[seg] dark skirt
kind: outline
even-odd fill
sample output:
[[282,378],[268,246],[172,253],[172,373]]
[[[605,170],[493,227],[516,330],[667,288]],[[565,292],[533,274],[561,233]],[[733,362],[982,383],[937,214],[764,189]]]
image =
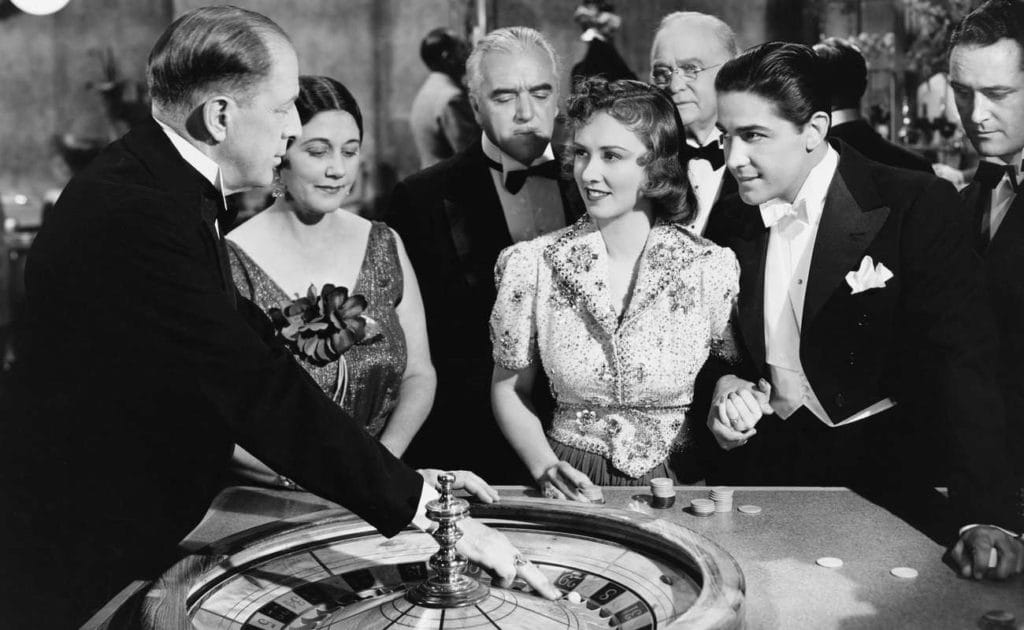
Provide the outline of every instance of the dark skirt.
[[615,468],[606,457],[563,444],[549,438],[549,442],[555,454],[560,460],[568,463],[581,472],[587,475],[594,484],[600,486],[636,486],[647,485],[652,478],[665,477],[672,479],[674,483],[678,483],[677,475],[670,469],[667,459],[640,477],[631,477]]

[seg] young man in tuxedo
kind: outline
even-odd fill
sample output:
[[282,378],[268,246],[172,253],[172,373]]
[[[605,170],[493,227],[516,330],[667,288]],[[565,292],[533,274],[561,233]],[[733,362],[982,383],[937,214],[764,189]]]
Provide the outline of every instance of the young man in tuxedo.
[[[509,27],[490,32],[476,45],[466,65],[471,104],[484,134],[466,151],[402,181],[394,191],[388,222],[402,237],[421,287],[432,354],[438,380],[434,409],[407,453],[407,461],[430,461],[453,467],[471,467],[491,482],[528,482],[529,477],[498,428],[490,407],[490,381],[493,368],[488,323],[495,297],[494,266],[500,251],[515,242],[531,239],[565,226],[571,219],[564,193],[568,181],[559,179],[560,166],[550,144],[558,108],[560,69],[553,47],[538,31],[524,27]],[[542,410],[546,387],[536,387]]]
[[[997,378],[1002,390],[1010,436],[1009,445],[1016,466],[1017,516],[1024,516],[1024,274],[1024,199],[1020,195],[1022,155],[1024,151],[1024,3],[1000,0],[987,2],[968,15],[954,30],[951,40],[949,77],[959,114],[967,136],[982,158],[972,183],[961,191],[967,207],[968,233],[983,261],[984,275],[1000,341],[996,366]],[[964,559],[962,567],[970,566],[969,559]]]
[[867,87],[868,75],[866,60],[857,47],[837,38],[829,38],[813,46],[815,52],[824,63],[830,98],[830,122],[829,139],[840,139],[868,158],[887,165],[930,173],[934,172],[929,161],[919,155],[880,136],[861,115],[861,100]]
[[[270,320],[234,290],[221,237],[226,193],[268,185],[290,139],[301,131],[294,103],[298,93],[298,61],[290,40],[274,22],[255,12],[220,5],[190,11],[171,24],[154,46],[147,68],[154,116],[111,145],[68,184],[32,246],[26,275],[32,339],[23,362],[23,414],[0,425],[0,495],[6,520],[3,539],[5,624],[21,628],[73,628],[132,580],[154,578],[178,557],[177,543],[200,521],[218,488],[236,442],[307,489],[347,507],[390,537],[412,523],[425,528],[424,501],[438,495],[422,476],[395,458],[321,391],[278,340]],[[463,548],[509,581],[516,575],[515,550],[503,535],[471,521]],[[40,587],[59,576],[60,594]]]
[[[874,494],[910,496],[910,490],[929,483],[915,454],[923,430],[949,437],[950,491],[960,523],[1011,523],[1004,417],[992,367],[996,339],[959,200],[951,185],[935,177],[877,164],[840,142],[834,149],[826,141],[829,124],[827,89],[820,62],[808,46],[774,42],[751,49],[724,66],[716,79],[719,116],[728,167],[738,181],[738,197],[713,215],[707,232],[717,243],[733,248],[741,265],[741,288],[735,323],[743,364],[738,373],[747,380],[745,393],[717,399],[708,424],[722,448],[733,449],[736,482],[789,485],[846,485]],[[979,557],[999,547],[999,565],[987,574],[1005,577],[1019,566],[1021,549],[1006,537],[987,534],[968,541]],[[923,402],[940,402],[949,417],[916,415]]]
[[722,65],[739,52],[733,30],[717,17],[697,12],[683,11],[666,15],[657,29],[651,49],[651,82],[664,89],[675,105],[685,132],[685,142],[681,143],[680,160],[686,170],[692,193],[691,198],[697,207],[692,226],[697,233],[703,234],[713,207],[717,202],[735,191],[735,181],[727,172],[716,126],[717,108],[715,78]]

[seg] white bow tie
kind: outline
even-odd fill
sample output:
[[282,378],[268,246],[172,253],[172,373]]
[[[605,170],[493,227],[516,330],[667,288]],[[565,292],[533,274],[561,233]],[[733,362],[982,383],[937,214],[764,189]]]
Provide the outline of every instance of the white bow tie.
[[791,217],[795,220],[801,221],[806,224],[809,223],[805,200],[799,199],[795,204],[779,201],[770,201],[760,205],[760,211],[763,222],[766,228],[770,228],[786,217]]

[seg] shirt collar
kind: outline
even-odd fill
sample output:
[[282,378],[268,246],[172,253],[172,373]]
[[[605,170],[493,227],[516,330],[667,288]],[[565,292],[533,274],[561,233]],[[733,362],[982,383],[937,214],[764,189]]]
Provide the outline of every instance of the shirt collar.
[[550,142],[548,144],[543,153],[529,165],[525,165],[509,156],[490,140],[486,134],[482,134],[482,146],[485,156],[501,165],[503,179],[508,172],[516,170],[523,170],[531,166],[544,163],[554,159],[554,154]]
[[219,191],[224,195],[230,194],[232,192],[224,188],[219,165],[211,158],[198,149],[170,127],[161,121],[154,118],[157,123],[183,159],[197,171]]
[[852,108],[846,108],[833,111],[830,115],[830,126],[832,127],[849,122],[855,121],[860,119],[858,111]]
[[[793,203],[795,205],[802,201],[806,209],[809,225],[816,225],[819,221],[823,211],[824,201],[838,165],[838,153],[830,146],[826,145],[826,151],[821,161],[810,170]],[[778,197],[759,205],[762,210],[770,206],[786,202]]]
[[715,126],[705,140],[703,145],[699,144],[697,140],[689,135],[685,136],[685,143],[696,148],[701,148],[702,146],[706,146],[714,142],[717,142],[722,134],[721,130],[716,126]]

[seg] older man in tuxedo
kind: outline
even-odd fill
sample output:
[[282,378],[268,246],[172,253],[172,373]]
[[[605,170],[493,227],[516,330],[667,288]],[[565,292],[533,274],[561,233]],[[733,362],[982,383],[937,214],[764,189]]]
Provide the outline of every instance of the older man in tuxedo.
[[[219,228],[225,223],[225,193],[270,184],[290,137],[301,132],[294,102],[298,94],[298,60],[288,37],[268,17],[226,5],[193,10],[178,18],[156,42],[147,67],[154,116],[111,145],[67,186],[32,247],[26,275],[32,339],[24,361],[24,416],[0,424],[0,488],[5,524],[3,539],[5,626],[23,628],[76,628],[91,611],[134,579],[154,577],[177,557],[176,543],[198,522],[217,491],[235,442],[308,489],[350,508],[388,536],[413,523],[425,528],[424,502],[437,494],[416,471],[401,463],[332,402],[294,361],[261,311],[234,291]],[[509,581],[516,575],[515,551],[503,535],[471,522],[463,548]],[[41,586],[57,579],[60,594]]]
[[[982,259],[989,300],[995,317],[1000,343],[996,371],[1003,395],[1011,437],[1009,445],[1016,465],[1016,509],[1018,516],[1024,516],[1024,274],[1024,201],[1020,194],[1022,156],[1024,152],[1024,3],[1001,0],[986,2],[967,16],[955,29],[951,41],[949,77],[959,114],[967,136],[982,158],[973,182],[961,191],[967,206],[969,223],[968,228],[976,250]],[[965,571],[971,569],[972,559],[966,557],[962,563]]]
[[[434,408],[406,456],[411,461],[433,461],[454,467],[471,466],[489,480],[501,482],[528,481],[525,470],[498,430],[490,405],[490,379],[493,367],[488,321],[495,298],[494,265],[503,247],[564,227],[570,219],[564,193],[567,183],[558,177],[560,170],[550,143],[558,107],[559,63],[552,46],[539,32],[522,26],[493,30],[476,45],[466,65],[471,103],[484,133],[478,142],[464,152],[408,178],[396,187],[388,221],[403,238],[423,293],[430,344],[439,383]],[[540,399],[547,395],[543,388],[537,388]]]
[[681,143],[680,160],[686,170],[691,187],[691,201],[698,206],[691,226],[697,233],[703,234],[712,210],[719,200],[735,192],[735,181],[725,168],[723,152],[719,144],[715,79],[722,65],[737,54],[739,50],[733,30],[718,17],[691,11],[678,11],[664,17],[656,32],[651,51],[651,81],[664,90],[676,106],[685,135],[685,142]]
[[[1011,523],[1004,415],[992,367],[996,338],[958,198],[951,185],[933,176],[880,165],[841,142],[835,150],[826,141],[829,123],[827,90],[820,62],[808,46],[774,42],[754,48],[724,66],[715,82],[728,167],[737,179],[739,196],[711,218],[710,237],[735,251],[742,269],[736,327],[744,360],[745,392],[718,399],[708,424],[723,448],[735,448],[735,480],[748,483],[851,486],[875,493],[926,487],[913,437],[923,430],[949,437],[950,491],[961,523]],[[1004,535],[980,534],[968,541],[974,555],[987,557],[994,545],[999,551],[998,565],[986,574],[1002,577],[1018,570],[1023,550]],[[920,416],[913,411],[937,399],[949,417]],[[735,389],[735,375],[720,381]]]

